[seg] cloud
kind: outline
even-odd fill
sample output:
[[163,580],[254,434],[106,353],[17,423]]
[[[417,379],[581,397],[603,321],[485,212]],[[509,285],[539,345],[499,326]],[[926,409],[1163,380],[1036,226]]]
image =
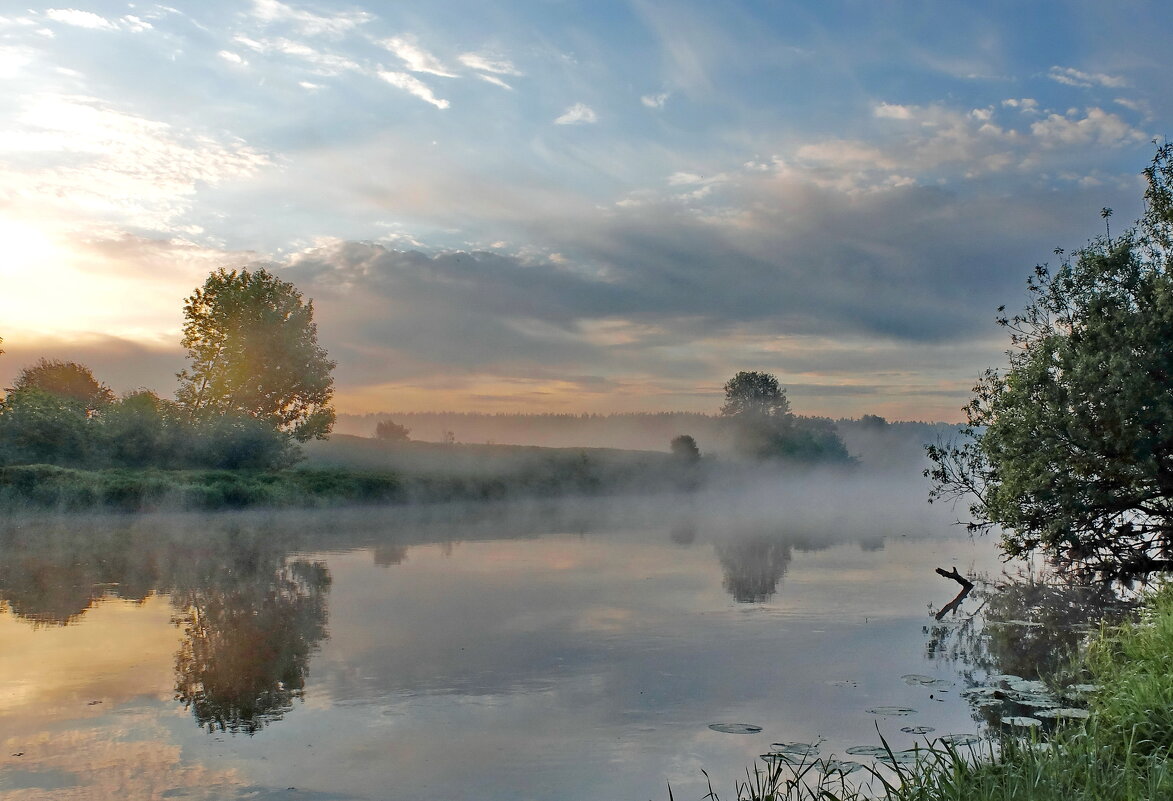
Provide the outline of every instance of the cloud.
[[174,230],[200,188],[254,175],[271,164],[271,158],[240,140],[228,138],[217,139],[202,131],[187,130],[123,111],[106,102],[90,97],[49,93],[24,97],[25,104],[0,134],[0,201],[24,210],[39,209],[67,220],[102,220],[154,230]]
[[448,100],[437,98],[429,87],[418,79],[406,73],[380,70],[377,74],[379,78],[442,110],[450,107]]
[[345,56],[321,51],[302,42],[280,37],[257,40],[238,34],[232,40],[258,53],[265,54],[277,53],[301,60],[312,66],[315,74],[326,76],[335,76],[348,72],[361,72],[362,68],[358,63]]
[[495,75],[483,74],[478,74],[479,78],[487,82],[505,89],[512,91],[513,87]]
[[472,69],[499,75],[520,76],[524,74],[508,60],[497,56],[469,52],[459,55],[459,62]]
[[288,23],[306,35],[324,35],[336,38],[350,32],[374,19],[373,15],[363,11],[349,11],[327,16],[291,7],[276,0],[253,0],[252,17],[264,23]]
[[46,17],[56,22],[73,26],[97,30],[117,30],[118,26],[114,23],[99,15],[91,12],[74,9],[48,9],[45,13]]
[[221,50],[217,54],[220,58],[231,63],[243,66],[248,63],[245,59],[236,53],[225,50]]
[[646,107],[656,109],[661,109],[665,106],[670,96],[667,92],[657,94],[640,96],[641,103]]
[[421,47],[413,36],[402,36],[383,40],[379,43],[402,60],[410,71],[415,72],[427,73],[442,77],[453,78],[457,76],[445,68],[435,56]]
[[1069,67],[1052,66],[1048,73],[1048,77],[1059,83],[1070,86],[1084,88],[1089,88],[1093,86],[1098,86],[1110,88],[1120,88],[1128,86],[1127,81],[1123,78],[1102,73],[1088,73]]
[[580,124],[592,124],[597,122],[598,118],[596,112],[591,108],[582,103],[577,103],[570,107],[561,115],[554,120],[554,123],[559,125]]
[[1025,114],[1029,114],[1038,113],[1038,109],[1039,105],[1037,100],[1030,98],[1010,98],[1002,101],[1002,106],[1004,107],[1017,109]]
[[1087,109],[1082,119],[1076,112],[1066,115],[1052,114],[1032,124],[1031,131],[1046,147],[1076,147],[1090,145],[1110,147],[1146,141],[1149,137],[1143,132],[1133,128],[1115,114],[1094,107]]

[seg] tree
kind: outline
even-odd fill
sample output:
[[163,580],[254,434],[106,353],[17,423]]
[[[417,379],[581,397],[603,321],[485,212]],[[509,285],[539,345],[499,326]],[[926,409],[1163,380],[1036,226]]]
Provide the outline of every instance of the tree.
[[792,413],[786,394],[775,376],[765,372],[743,371],[738,373],[724,385],[726,402],[721,409],[721,415],[735,426],[735,443],[742,453],[760,459],[784,459],[803,462],[850,461],[850,457],[832,422],[822,418],[799,418]]
[[726,400],[720,411],[723,416],[736,419],[758,419],[781,420],[791,416],[790,404],[776,377],[768,373],[755,371],[740,371],[723,386]]
[[41,358],[32,365],[21,370],[12,387],[13,392],[34,389],[81,404],[88,414],[92,414],[113,402],[115,397],[113,391],[94,377],[90,369],[78,363]]
[[92,449],[91,424],[84,403],[67,396],[50,393],[35,387],[23,387],[8,394],[0,404],[0,464],[29,464],[33,463],[76,464],[84,463],[90,456]]
[[690,435],[684,434],[673,438],[670,443],[670,449],[675,459],[686,464],[694,464],[699,462],[701,455],[697,444],[694,438]]
[[402,442],[408,441],[410,432],[410,429],[402,425],[397,424],[390,420],[382,420],[377,423],[375,431],[375,437],[380,440]]
[[185,301],[182,345],[186,348],[192,365],[178,374],[180,385],[175,397],[193,419],[210,415],[239,414],[265,421],[301,442],[326,436],[334,423],[332,370],[335,364],[318,344],[312,301],[303,302],[301,294],[291,283],[283,282],[262,268],[255,271],[219,269]]
[[1001,528],[1001,546],[1009,556],[1041,551],[1065,569],[1102,578],[1126,580],[1158,570],[1173,570],[1173,347],[1173,149],[1169,143],[1160,147],[1147,170],[1146,210],[1139,223],[1115,239],[1107,233],[1063,258],[1057,268],[1039,265],[1028,282],[1030,300],[1021,314],[997,319],[1011,333],[1007,367],[982,373],[967,407],[964,439],[928,448],[933,466],[925,473],[935,481],[930,499],[970,497],[971,531]]

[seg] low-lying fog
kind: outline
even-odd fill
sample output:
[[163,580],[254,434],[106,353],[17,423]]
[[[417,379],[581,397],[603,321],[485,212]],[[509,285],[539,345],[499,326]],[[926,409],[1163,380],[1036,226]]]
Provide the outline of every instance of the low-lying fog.
[[[900,728],[914,722],[947,734],[980,727],[956,692],[908,685],[903,674],[929,674],[961,689],[960,667],[930,649],[931,616],[958,588],[933,573],[933,567],[998,570],[991,542],[972,542],[953,522],[952,510],[928,506],[920,476],[758,472],[734,487],[653,498],[603,498],[511,504],[69,518],[43,515],[0,523],[0,734],[5,754],[0,787],[9,798],[121,798],[168,794],[199,798],[659,798],[670,780],[676,798],[701,798],[706,768],[723,789],[775,741],[822,742],[826,753],[876,741],[875,723],[898,748],[918,740]],[[709,727],[724,722],[762,727],[759,734],[724,734]],[[899,718],[868,711],[893,706],[914,710]]]

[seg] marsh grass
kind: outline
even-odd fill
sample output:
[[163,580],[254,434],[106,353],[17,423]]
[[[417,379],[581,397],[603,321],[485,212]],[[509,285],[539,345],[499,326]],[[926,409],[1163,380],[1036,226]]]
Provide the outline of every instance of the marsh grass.
[[[735,783],[736,801],[862,801],[867,798],[888,801],[1166,801],[1173,798],[1173,771],[1168,760],[1173,743],[1173,585],[1167,585],[1149,596],[1138,620],[1104,631],[1089,650],[1083,668],[1101,688],[1090,698],[1090,718],[1059,725],[1045,740],[1008,737],[963,749],[930,740],[913,764],[900,764],[883,738],[889,764],[869,766],[861,780],[851,782],[845,776],[819,770],[819,759],[790,766],[774,761],[747,771],[747,780]],[[721,801],[710,785],[706,801]]]

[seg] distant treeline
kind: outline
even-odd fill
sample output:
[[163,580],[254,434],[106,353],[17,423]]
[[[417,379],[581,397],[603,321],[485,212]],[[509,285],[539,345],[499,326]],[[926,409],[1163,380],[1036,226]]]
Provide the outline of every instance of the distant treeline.
[[[408,429],[410,438],[418,441],[524,445],[551,447],[588,447],[667,451],[673,438],[683,434],[692,436],[703,454],[715,455],[735,453],[738,432],[727,417],[715,414],[684,412],[590,414],[549,414],[438,412],[384,412],[362,415],[338,414],[335,432],[371,438],[380,422],[390,420]],[[814,427],[833,426],[851,454],[866,467],[876,468],[921,462],[924,457],[924,446],[952,436],[958,427],[943,423],[911,422],[889,422],[878,416],[866,415],[862,418],[833,420],[828,418],[796,416],[797,423]]]

